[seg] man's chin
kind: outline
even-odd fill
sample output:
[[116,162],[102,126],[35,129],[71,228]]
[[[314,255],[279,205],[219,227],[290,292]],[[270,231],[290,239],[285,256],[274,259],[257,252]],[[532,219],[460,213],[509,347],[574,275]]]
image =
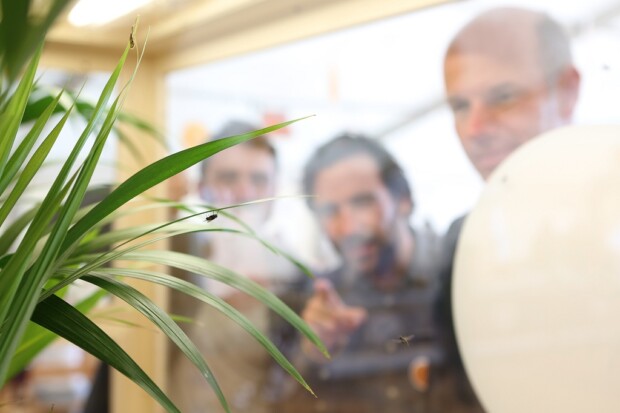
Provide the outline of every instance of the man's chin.
[[504,161],[508,154],[500,153],[496,153],[498,154],[490,155],[477,161],[476,164],[476,168],[484,179],[486,180],[500,164]]
[[361,243],[337,246],[337,250],[344,263],[345,266],[353,272],[358,273],[370,273],[374,271],[378,265],[381,253],[381,249],[375,242],[364,242],[366,243]]
[[500,163],[493,163],[489,162],[482,165],[478,165],[476,169],[477,169],[479,173],[484,180],[487,180],[489,177],[497,167]]

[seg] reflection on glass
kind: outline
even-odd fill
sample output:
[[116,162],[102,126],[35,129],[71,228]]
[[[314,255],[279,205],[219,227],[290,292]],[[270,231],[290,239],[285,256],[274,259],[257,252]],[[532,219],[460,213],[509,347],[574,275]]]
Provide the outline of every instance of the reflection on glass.
[[[609,48],[601,47],[600,37],[613,38],[614,6],[609,2],[529,2],[529,6],[546,11],[502,7],[503,1],[472,1],[424,11],[171,75],[168,82],[171,91],[170,124],[173,130],[199,116],[209,128],[218,129],[232,117],[251,118],[258,125],[276,113],[281,120],[317,113],[317,118],[294,125],[271,141],[278,150],[278,193],[313,193],[305,211],[274,208],[270,217],[282,231],[286,244],[314,269],[319,278],[278,292],[324,339],[334,356],[328,361],[275,317],[267,316],[262,325],[309,382],[318,396],[316,400],[265,357],[259,362],[264,375],[249,385],[239,387],[239,400],[253,400],[253,411],[304,412],[358,412],[395,411],[475,413],[484,411],[468,379],[454,333],[451,296],[453,260],[464,216],[477,201],[481,190],[498,166],[522,145],[542,133],[570,123],[618,121],[613,111],[615,94],[601,84],[620,86],[610,78],[620,65]],[[224,186],[244,185],[255,190],[269,181],[262,176],[224,171],[217,177]],[[222,260],[243,266],[232,248],[223,248]],[[394,165],[401,184],[394,184],[386,163]],[[240,380],[235,368],[223,368],[224,374]],[[445,233],[439,252],[433,233]],[[230,203],[235,190],[221,191]],[[247,218],[261,228],[259,211],[254,218]],[[226,353],[213,347],[209,356]],[[222,334],[221,343],[229,342],[232,336]],[[214,196],[203,186],[204,199]],[[342,130],[354,132],[342,137]]]

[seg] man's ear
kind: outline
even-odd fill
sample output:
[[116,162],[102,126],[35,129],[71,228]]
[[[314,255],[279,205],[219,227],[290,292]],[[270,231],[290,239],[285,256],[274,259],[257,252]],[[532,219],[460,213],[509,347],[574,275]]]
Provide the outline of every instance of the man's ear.
[[577,103],[579,96],[581,77],[575,66],[570,66],[560,73],[557,80],[558,100],[558,105],[561,117],[568,124],[572,119],[575,107]]

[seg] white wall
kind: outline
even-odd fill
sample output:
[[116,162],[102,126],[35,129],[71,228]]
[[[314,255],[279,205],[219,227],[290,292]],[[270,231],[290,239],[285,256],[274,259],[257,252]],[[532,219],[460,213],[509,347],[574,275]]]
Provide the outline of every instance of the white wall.
[[[239,117],[260,121],[264,111],[282,112],[289,119],[313,114],[317,116],[292,126],[290,135],[277,141],[281,167],[281,192],[285,194],[298,193],[301,167],[314,148],[339,132],[346,130],[378,135],[402,164],[414,186],[417,208],[413,221],[416,226],[427,221],[441,234],[451,221],[468,210],[477,199],[482,183],[462,152],[452,126],[452,117],[443,104],[442,57],[449,40],[462,25],[482,10],[493,6],[511,4],[545,10],[568,27],[580,26],[584,29],[574,41],[574,55],[584,77],[582,96],[576,117],[577,123],[606,123],[619,121],[615,101],[620,85],[620,27],[618,19],[610,19],[605,26],[594,26],[591,21],[598,16],[610,16],[608,11],[620,4],[617,0],[541,1],[528,0],[510,3],[499,1],[479,1],[459,2],[231,59],[174,73],[167,78],[169,100],[167,124],[170,140],[177,143],[186,122],[202,122],[211,131],[216,131],[229,119]],[[388,134],[382,133],[409,118],[410,114],[431,105],[438,108]],[[280,214],[283,224],[290,217]],[[307,218],[304,211],[293,213]],[[296,237],[306,239],[297,230]]]

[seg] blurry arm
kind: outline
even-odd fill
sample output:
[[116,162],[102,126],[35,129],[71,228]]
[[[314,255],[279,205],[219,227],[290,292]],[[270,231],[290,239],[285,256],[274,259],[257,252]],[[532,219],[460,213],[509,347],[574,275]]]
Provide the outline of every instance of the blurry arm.
[[[302,317],[325,344],[330,353],[334,354],[341,350],[347,343],[351,335],[364,321],[367,315],[365,309],[358,307],[347,306],[341,299],[330,282],[324,279],[317,279],[314,285],[314,293],[308,301],[302,313]],[[304,337],[301,344],[303,353],[312,360],[319,363],[328,361],[319,350]]]

